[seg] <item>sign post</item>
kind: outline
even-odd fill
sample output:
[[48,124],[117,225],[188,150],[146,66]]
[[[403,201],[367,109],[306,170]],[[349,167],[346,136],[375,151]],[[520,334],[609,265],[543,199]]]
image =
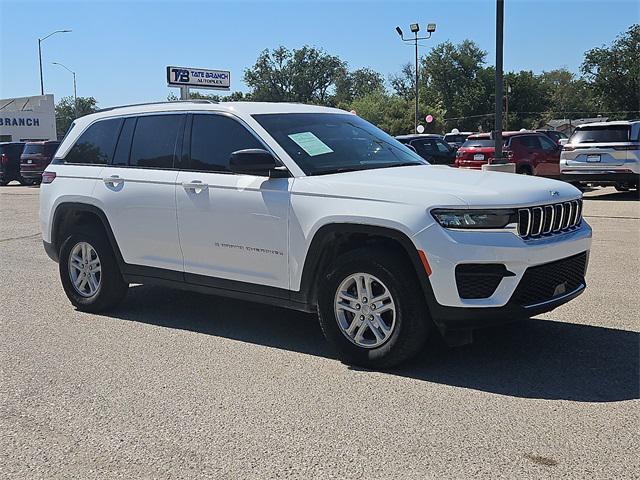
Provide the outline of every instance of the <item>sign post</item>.
[[180,87],[180,100],[188,100],[190,88],[230,91],[230,72],[221,70],[211,70],[188,67],[167,66],[166,71],[167,85],[170,87]]

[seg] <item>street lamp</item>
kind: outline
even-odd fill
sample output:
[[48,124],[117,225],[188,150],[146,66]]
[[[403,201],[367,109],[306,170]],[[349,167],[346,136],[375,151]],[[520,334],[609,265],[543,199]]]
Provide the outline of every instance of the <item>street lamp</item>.
[[57,65],[60,66],[70,72],[73,76],[74,99],[74,103],[75,117],[78,118],[78,106],[77,101],[76,80],[76,73],[64,65],[58,62],[52,62],[53,65]]
[[422,37],[418,37],[418,32],[420,31],[420,27],[418,23],[410,24],[410,31],[414,34],[414,38],[404,38],[402,30],[399,26],[396,27],[396,31],[403,41],[408,42],[414,42],[415,48],[415,123],[414,128],[417,133],[419,111],[418,113],[419,105],[419,93],[418,82],[419,78],[418,59],[418,40],[425,40],[430,38],[432,33],[436,30],[436,23],[429,23],[427,26],[427,30],[428,36]]
[[38,38],[38,47],[39,59],[40,75],[41,91],[41,95],[44,95],[43,76],[42,64],[41,43],[48,38],[57,33],[68,33],[73,30],[58,30],[53,32],[42,38]]

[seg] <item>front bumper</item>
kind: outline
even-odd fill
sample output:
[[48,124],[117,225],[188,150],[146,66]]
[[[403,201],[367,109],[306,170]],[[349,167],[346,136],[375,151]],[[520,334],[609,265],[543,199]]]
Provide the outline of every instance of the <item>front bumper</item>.
[[[415,235],[413,239],[418,249],[424,251],[432,271],[429,280],[433,298],[427,298],[432,317],[437,324],[449,328],[473,328],[498,324],[524,317],[530,317],[553,309],[579,295],[585,288],[585,281],[571,290],[532,305],[528,304],[520,305],[514,300],[514,295],[528,268],[549,264],[590,251],[592,231],[589,225],[583,219],[581,225],[574,230],[535,240],[523,240],[513,231],[460,231],[448,230],[434,224]],[[494,292],[488,298],[460,298],[455,272],[459,264],[502,264],[513,275],[503,277]]]

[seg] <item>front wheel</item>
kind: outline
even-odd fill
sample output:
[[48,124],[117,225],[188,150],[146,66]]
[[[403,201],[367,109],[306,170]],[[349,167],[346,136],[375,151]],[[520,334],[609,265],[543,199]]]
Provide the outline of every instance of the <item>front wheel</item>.
[[414,356],[424,346],[431,324],[423,295],[412,266],[405,257],[372,247],[349,252],[336,259],[319,290],[318,307],[320,324],[326,338],[334,346],[343,362],[374,368],[387,368],[395,366]]
[[127,293],[128,285],[122,278],[114,253],[106,238],[97,231],[87,230],[81,230],[70,235],[62,245],[59,258],[59,273],[64,290],[72,304],[80,311],[97,312],[107,310],[119,304]]

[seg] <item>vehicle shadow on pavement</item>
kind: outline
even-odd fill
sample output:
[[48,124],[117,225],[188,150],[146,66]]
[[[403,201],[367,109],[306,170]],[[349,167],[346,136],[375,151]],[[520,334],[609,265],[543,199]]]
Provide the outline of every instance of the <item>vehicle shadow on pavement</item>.
[[[534,319],[476,332],[473,344],[450,349],[434,338],[416,359],[386,373],[436,383],[525,398],[569,400],[583,402],[611,402],[640,398],[640,334],[630,331],[540,319]],[[230,299],[152,286],[132,286],[123,305],[108,314],[120,319],[184,330],[255,344],[329,358],[336,358],[323,337],[315,315]]]

